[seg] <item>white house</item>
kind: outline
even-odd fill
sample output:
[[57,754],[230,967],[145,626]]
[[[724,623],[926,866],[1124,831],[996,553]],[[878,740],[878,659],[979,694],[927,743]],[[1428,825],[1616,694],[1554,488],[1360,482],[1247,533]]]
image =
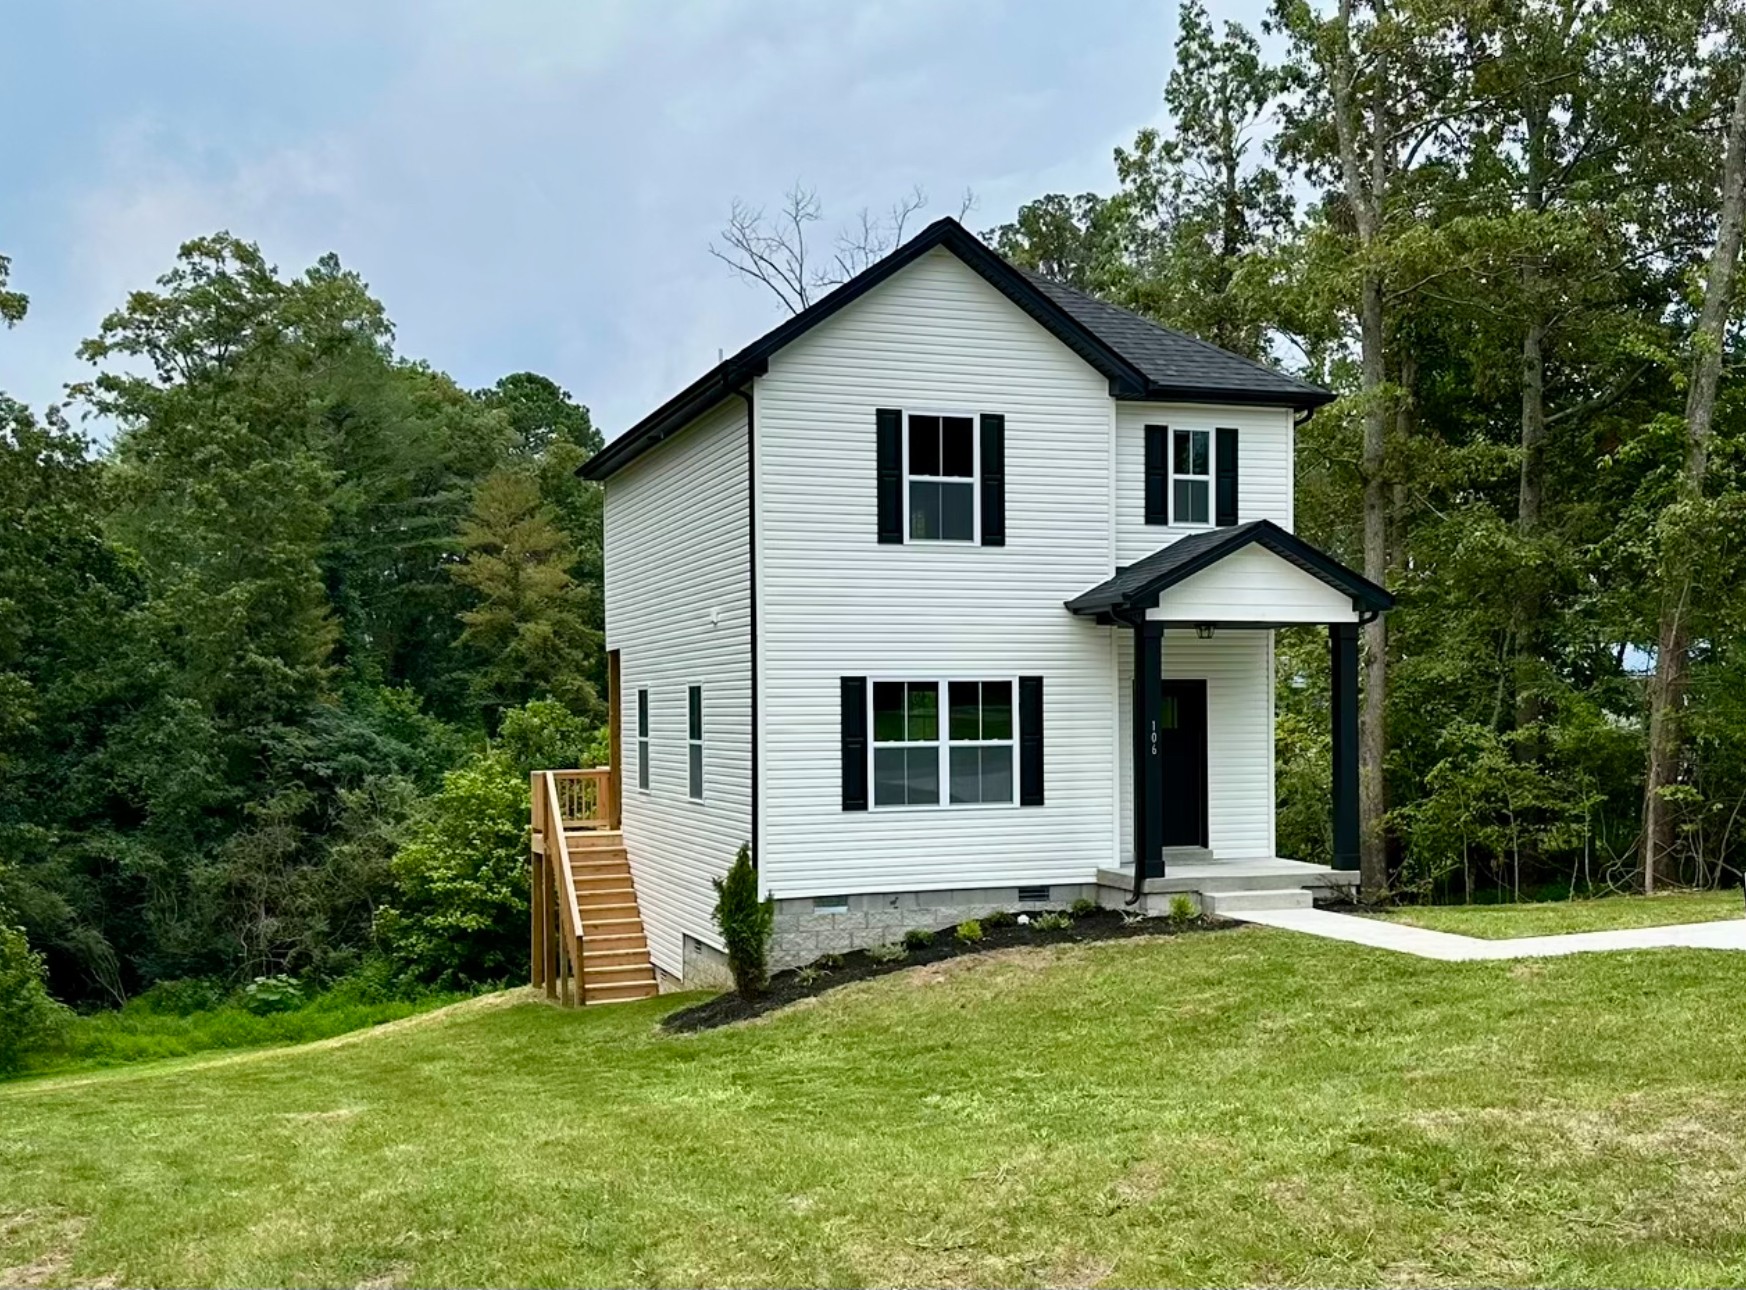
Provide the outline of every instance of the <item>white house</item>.
[[[990,910],[1063,905],[1079,897],[1154,907],[1166,892],[1307,903],[1311,887],[1349,884],[1357,864],[1356,627],[1392,604],[1387,592],[1293,536],[1293,433],[1329,393],[1010,265],[948,218],[710,371],[612,442],[583,471],[604,484],[606,628],[615,722],[616,817],[649,958],[669,978],[693,977],[720,964],[711,885],[747,841],[778,912],[777,963],[881,941]],[[1330,627],[1336,868],[1301,864],[1275,855],[1273,629],[1306,622]]]

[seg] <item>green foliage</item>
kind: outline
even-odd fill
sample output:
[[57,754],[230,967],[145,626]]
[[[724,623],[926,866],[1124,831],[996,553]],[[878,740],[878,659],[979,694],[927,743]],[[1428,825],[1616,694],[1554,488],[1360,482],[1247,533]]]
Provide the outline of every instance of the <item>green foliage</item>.
[[589,622],[585,598],[571,571],[579,556],[558,523],[556,513],[543,502],[537,478],[518,470],[503,470],[485,479],[477,490],[469,518],[460,535],[465,558],[450,568],[455,578],[473,593],[475,604],[462,611],[460,644],[482,660],[474,677],[474,694],[489,713],[519,705],[543,693],[556,695],[576,712],[599,716],[600,703],[592,680],[601,637]]
[[735,988],[744,998],[752,998],[763,991],[768,981],[768,949],[774,926],[774,901],[770,896],[759,900],[757,871],[752,861],[749,844],[743,844],[725,876],[713,880],[718,897],[712,916],[722,935]]
[[830,974],[829,969],[816,963],[803,966],[796,970],[795,976],[800,985],[809,987],[827,978]]
[[872,961],[880,963],[888,963],[902,961],[908,957],[909,949],[903,942],[885,942],[868,948],[865,952]]
[[954,930],[954,936],[960,943],[971,944],[984,940],[985,933],[981,922],[976,919],[968,919],[959,923]]
[[1054,931],[1065,930],[1071,927],[1073,923],[1073,917],[1068,913],[1061,911],[1046,911],[1037,915],[1033,920],[1031,926],[1037,930],[1044,931]]
[[1171,898],[1168,908],[1168,916],[1171,922],[1179,926],[1185,926],[1198,918],[1199,911],[1193,899],[1185,894],[1177,894]]
[[32,1074],[151,1061],[209,1051],[311,1042],[395,1020],[468,997],[456,992],[434,992],[406,983],[392,963],[372,958],[351,975],[305,997],[294,1006],[263,1011],[248,1005],[245,991],[230,989],[221,982],[198,980],[160,983],[117,1009],[65,1015],[65,1023],[47,1045],[36,1048],[25,1060],[24,1071]]
[[1087,897],[1082,897],[1073,901],[1069,908],[1070,914],[1076,918],[1083,918],[1097,912],[1099,907],[1096,901]]
[[257,1015],[266,1015],[293,1010],[303,1004],[305,997],[303,986],[296,978],[281,974],[272,976],[254,978],[242,991],[241,1003],[246,1010]]
[[441,788],[420,810],[392,864],[397,889],[392,902],[379,912],[375,925],[383,943],[413,977],[443,988],[473,989],[510,979],[525,971],[528,897],[527,839],[528,817],[527,781],[503,753],[492,750],[444,776]]
[[49,1045],[64,1028],[67,1016],[65,1009],[49,996],[42,957],[31,949],[21,929],[0,922],[0,1074],[9,1073],[17,1068],[31,1051]]
[[1000,928],[1014,925],[1017,920],[1017,915],[1009,911],[1000,909],[983,916],[981,921],[985,928]]
[[931,930],[923,928],[912,928],[905,932],[903,939],[903,945],[910,950],[918,950],[931,946],[935,938],[935,933]]

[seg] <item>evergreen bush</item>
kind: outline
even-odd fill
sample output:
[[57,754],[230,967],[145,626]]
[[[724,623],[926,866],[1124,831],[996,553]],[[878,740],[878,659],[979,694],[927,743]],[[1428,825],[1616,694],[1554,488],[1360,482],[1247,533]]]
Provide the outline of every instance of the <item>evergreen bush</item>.
[[757,871],[752,861],[749,844],[743,844],[725,877],[713,880],[719,898],[712,914],[725,942],[729,967],[737,993],[749,1000],[763,991],[768,981],[768,949],[774,927],[774,907],[772,898],[758,899]]

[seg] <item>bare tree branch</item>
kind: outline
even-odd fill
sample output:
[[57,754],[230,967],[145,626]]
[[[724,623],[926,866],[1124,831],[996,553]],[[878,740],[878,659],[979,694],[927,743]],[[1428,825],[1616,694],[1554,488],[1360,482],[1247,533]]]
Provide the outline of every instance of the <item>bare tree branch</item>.
[[[851,223],[837,230],[828,262],[814,263],[807,239],[808,226],[822,220],[822,205],[815,190],[797,182],[785,195],[781,209],[774,216],[735,197],[718,244],[712,241],[707,250],[744,281],[760,283],[770,290],[790,313],[796,313],[900,246],[907,236],[911,219],[929,203],[925,191],[918,185],[879,215],[864,207]],[[960,207],[960,219],[976,207],[975,194],[966,188]]]

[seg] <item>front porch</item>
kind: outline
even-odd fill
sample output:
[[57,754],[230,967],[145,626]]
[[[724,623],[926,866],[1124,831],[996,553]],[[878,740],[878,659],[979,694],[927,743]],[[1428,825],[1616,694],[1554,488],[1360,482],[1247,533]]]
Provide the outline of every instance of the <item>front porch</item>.
[[[1131,861],[1098,871],[1100,891],[1126,890],[1126,903],[1148,908],[1182,892],[1197,895],[1209,913],[1240,899],[1249,909],[1307,905],[1314,889],[1349,890],[1357,885],[1359,863],[1358,630],[1394,604],[1386,591],[1267,520],[1193,533],[1132,564],[1066,604],[1069,612],[1130,633],[1129,743],[1122,755],[1131,789]],[[1209,781],[1233,768],[1217,764],[1210,751],[1222,735],[1217,714],[1209,714],[1209,682],[1173,669],[1165,634],[1174,633],[1173,653],[1191,645],[1203,669],[1217,639],[1265,640],[1268,669],[1247,683],[1266,697],[1265,746],[1249,748],[1248,759],[1273,759],[1271,633],[1276,627],[1325,625],[1329,640],[1332,865],[1314,865],[1273,856],[1271,826],[1258,848],[1252,836],[1238,856],[1214,854],[1219,834],[1232,835],[1231,821],[1209,811]],[[1246,803],[1249,811],[1275,809],[1270,790]]]

